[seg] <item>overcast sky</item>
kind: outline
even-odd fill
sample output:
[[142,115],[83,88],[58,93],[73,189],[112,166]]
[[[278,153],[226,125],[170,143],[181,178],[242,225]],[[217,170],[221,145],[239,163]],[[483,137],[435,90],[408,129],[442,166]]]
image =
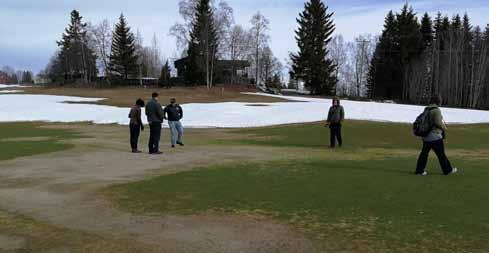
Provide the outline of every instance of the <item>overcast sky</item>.
[[[169,27],[176,22],[182,21],[178,15],[178,0],[0,0],[0,66],[9,65],[17,69],[30,69],[37,73],[47,62],[56,49],[55,41],[59,39],[69,21],[70,10],[76,9],[80,11],[85,20],[94,23],[107,19],[114,23],[121,12],[124,13],[130,25],[134,30],[139,29],[147,45],[155,33],[166,57],[173,57],[176,53],[175,40],[168,35]],[[279,59],[284,62],[290,52],[295,50],[294,31],[296,27],[295,17],[302,11],[304,2],[300,0],[226,0],[234,10],[236,23],[248,26],[250,17],[258,11],[262,12],[270,21],[271,48]],[[348,40],[352,40],[355,36],[365,33],[380,34],[385,16],[390,9],[399,10],[406,1],[402,0],[331,0],[325,2],[331,11],[335,12],[336,34],[341,34]],[[488,0],[471,0],[467,1],[453,0],[419,0],[410,2],[418,13],[427,12],[434,14],[439,11],[449,15],[468,12],[474,25],[485,26],[489,21],[486,17],[489,12]]]

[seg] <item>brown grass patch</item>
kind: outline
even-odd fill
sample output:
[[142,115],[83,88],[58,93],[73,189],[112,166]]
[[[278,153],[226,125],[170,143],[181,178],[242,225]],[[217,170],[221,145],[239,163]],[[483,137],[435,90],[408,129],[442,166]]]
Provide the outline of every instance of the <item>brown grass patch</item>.
[[[0,210],[0,251],[5,250],[14,250],[14,252],[129,252],[160,252],[157,248],[139,243],[133,240],[125,239],[116,239],[93,235],[83,232],[60,228],[22,216],[11,214]],[[9,243],[4,244],[4,240]]]
[[453,150],[449,150],[448,152],[448,156],[451,157],[455,157],[467,159],[476,160],[489,160],[489,150],[485,149],[479,150],[470,150],[460,149],[457,149]]
[[94,98],[105,98],[107,99],[95,103],[97,104],[124,107],[128,107],[133,106],[137,98],[141,98],[147,101],[151,96],[152,92],[158,92],[160,95],[160,100],[162,104],[166,104],[172,98],[177,98],[179,104],[193,103],[236,102],[262,103],[275,102],[286,102],[283,99],[271,97],[241,94],[241,91],[251,91],[245,89],[241,90],[233,88],[224,88],[224,90],[218,87],[208,90],[203,87],[198,87],[186,88],[178,87],[170,89],[158,88],[127,88],[123,87],[115,88],[80,88],[58,87],[53,88],[37,87],[22,88],[26,94],[40,94],[49,95],[72,96]]
[[1,139],[0,142],[35,142],[48,141],[52,139],[51,137],[22,137],[18,138],[9,138]]

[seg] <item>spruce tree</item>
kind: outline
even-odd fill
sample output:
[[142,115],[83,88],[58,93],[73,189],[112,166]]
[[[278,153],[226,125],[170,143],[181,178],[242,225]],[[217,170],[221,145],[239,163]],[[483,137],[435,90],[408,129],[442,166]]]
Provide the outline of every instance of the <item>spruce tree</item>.
[[421,21],[421,32],[423,43],[423,50],[431,46],[433,42],[434,39],[433,22],[431,18],[428,14],[429,13],[425,13]]
[[169,88],[170,86],[171,71],[170,66],[168,61],[166,61],[161,70],[161,74],[159,80],[159,84],[160,86]]
[[394,16],[390,11],[386,18],[384,30],[382,35],[373,60],[369,77],[370,86],[374,88],[375,95],[385,99],[402,100],[409,100],[412,96],[411,91],[416,89],[411,82],[411,77],[415,70],[414,66],[422,63],[414,61],[422,61],[421,56],[423,49],[423,38],[420,25],[413,10],[406,4],[401,11]]
[[188,84],[194,84],[205,83],[209,88],[212,84],[213,80],[213,73],[214,63],[216,60],[218,45],[218,37],[212,9],[210,2],[210,0],[199,0],[196,7],[192,30],[190,33],[190,41],[188,49],[187,68],[185,79]]
[[138,71],[138,57],[136,53],[135,38],[129,27],[123,14],[121,14],[119,20],[119,21],[116,25],[115,30],[113,34],[112,46],[111,50],[109,68],[112,73],[116,75],[125,80],[129,79],[132,75],[133,76],[137,75]]
[[88,46],[87,29],[87,24],[82,22],[82,17],[76,9],[71,12],[71,21],[67,28],[66,28],[61,40],[56,43],[60,46],[59,61],[63,66],[64,76],[65,81],[73,81],[79,79],[81,79],[87,82],[95,78],[97,73],[96,62],[96,53]]
[[24,83],[33,83],[33,76],[32,72],[28,71],[23,71],[22,74],[22,80],[19,82]]
[[385,18],[383,31],[380,37],[374,53],[369,72],[368,81],[368,94],[370,98],[394,99],[394,83],[398,81],[397,79],[400,74],[399,64],[396,59],[399,51],[398,45],[396,41],[397,21],[393,11],[390,11]]
[[299,27],[296,32],[296,38],[299,49],[298,53],[291,55],[292,66],[295,79],[303,81],[306,87],[310,90],[311,94],[318,95],[331,95],[335,94],[335,88],[337,81],[335,73],[336,66],[331,59],[329,59],[327,47],[332,38],[331,36],[335,29],[333,18],[334,13],[328,13],[328,7],[320,0],[311,0],[305,3],[305,8],[297,20]]

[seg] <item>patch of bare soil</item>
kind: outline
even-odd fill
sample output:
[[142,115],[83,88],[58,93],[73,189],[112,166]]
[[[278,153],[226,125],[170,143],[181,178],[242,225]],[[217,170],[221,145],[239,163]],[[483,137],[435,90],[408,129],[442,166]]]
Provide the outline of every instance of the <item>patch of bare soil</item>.
[[[14,213],[18,213],[63,228],[78,230],[110,238],[135,240],[146,245],[154,245],[166,252],[313,252],[314,248],[310,241],[285,225],[266,220],[237,216],[223,216],[210,214],[195,216],[145,216],[129,214],[115,209],[105,200],[97,195],[98,190],[108,185],[142,179],[152,176],[190,170],[196,167],[242,160],[246,161],[267,160],[274,151],[268,148],[190,146],[182,149],[167,151],[161,156],[127,153],[126,133],[120,133],[124,128],[113,126],[95,126],[85,125],[77,129],[90,137],[73,141],[79,148],[63,152],[0,162],[0,208]],[[65,125],[71,127],[76,129],[76,125]]]
[[0,250],[9,251],[20,250],[25,244],[25,239],[20,237],[13,236],[9,236],[3,235],[0,234]]

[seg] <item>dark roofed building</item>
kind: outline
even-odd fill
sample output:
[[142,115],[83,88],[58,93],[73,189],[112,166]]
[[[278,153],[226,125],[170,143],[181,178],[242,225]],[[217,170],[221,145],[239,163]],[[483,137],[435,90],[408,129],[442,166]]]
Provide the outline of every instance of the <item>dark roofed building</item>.
[[0,71],[0,84],[7,84],[10,80],[9,76],[4,72],[2,71]]
[[[218,60],[215,62],[214,77],[214,82],[217,84],[250,84],[250,80],[248,77],[248,73],[247,68],[250,67],[250,63],[248,61],[236,60]],[[174,65],[177,70],[177,78],[180,83],[184,83],[187,66],[187,57],[175,61]]]

